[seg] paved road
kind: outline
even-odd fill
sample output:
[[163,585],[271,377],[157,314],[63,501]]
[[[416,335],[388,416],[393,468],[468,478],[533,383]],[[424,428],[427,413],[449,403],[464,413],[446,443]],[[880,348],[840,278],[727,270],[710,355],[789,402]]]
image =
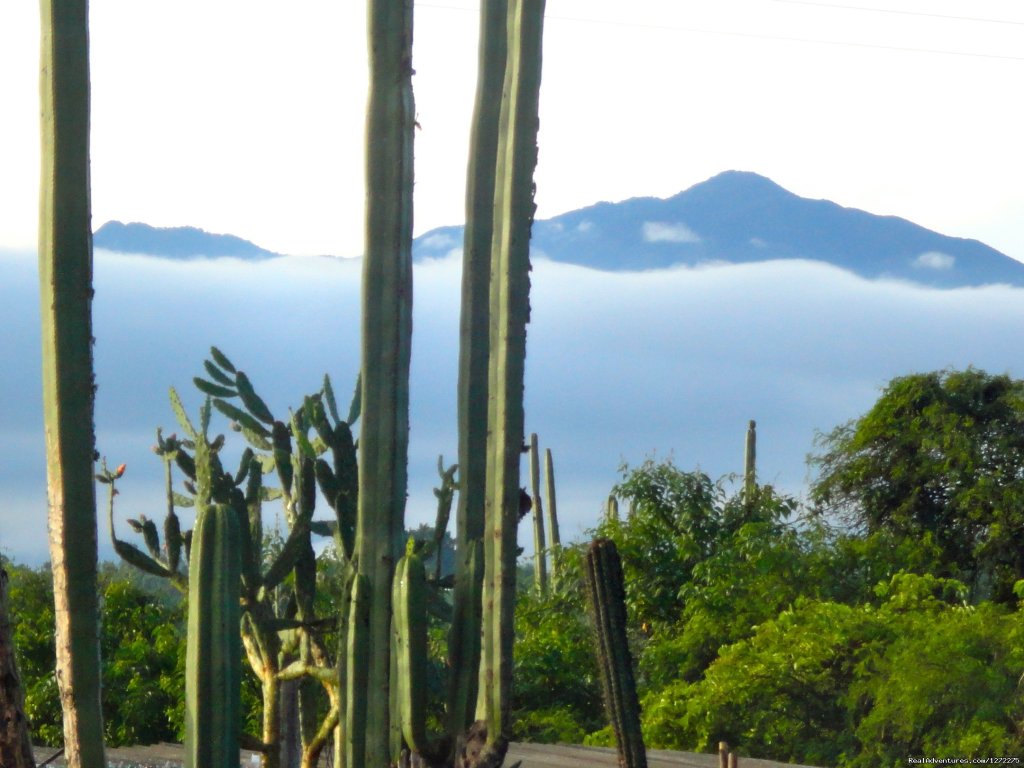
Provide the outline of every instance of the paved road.
[[[578,746],[513,743],[504,764],[509,766],[521,759],[523,768],[617,768],[618,762],[614,749]],[[127,763],[155,768],[180,768],[183,759],[182,746],[174,744],[158,744],[154,745],[106,749],[107,759],[112,768],[128,768]],[[719,764],[717,755],[658,750],[648,750],[648,768],[718,768]],[[809,768],[813,767],[779,763],[774,761],[740,757],[737,768]],[[243,750],[240,754],[240,768],[251,768],[258,765],[257,754]],[[35,749],[37,765],[53,755],[54,750],[42,746]],[[63,762],[59,758],[50,766],[63,768]]]

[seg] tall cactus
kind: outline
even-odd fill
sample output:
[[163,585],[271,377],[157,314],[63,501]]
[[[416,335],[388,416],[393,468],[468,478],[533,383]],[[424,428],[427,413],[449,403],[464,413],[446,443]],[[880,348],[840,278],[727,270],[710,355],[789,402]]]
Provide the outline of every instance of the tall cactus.
[[540,469],[538,437],[536,433],[531,433],[529,445],[529,467],[534,533],[534,570],[535,586],[541,594],[547,594],[548,580],[544,523],[544,506],[540,488]]
[[389,694],[392,572],[401,554],[406,489],[409,416],[409,375],[412,310],[412,272],[413,130],[415,118],[412,90],[412,0],[369,0],[369,68],[370,86],[367,115],[366,224],[362,303],[362,427],[360,435],[359,491],[356,545],[359,572],[366,576],[369,606],[369,648],[374,649],[367,660],[367,688],[354,694],[365,700],[365,761],[368,766],[385,766],[389,760]]
[[501,100],[494,95],[501,92],[504,80],[507,50],[507,0],[494,0],[480,6],[478,81],[476,91],[466,189],[466,224],[463,254],[458,385],[459,488],[456,525],[456,556],[453,624],[449,636],[449,665],[452,671],[448,686],[448,729],[452,735],[464,732],[474,720],[477,696],[480,653],[480,605],[483,582],[483,550],[487,464],[488,389],[490,344],[490,289],[495,183]]
[[606,707],[610,716],[618,747],[620,765],[624,768],[646,768],[647,764],[640,723],[640,712],[626,630],[625,590],[621,562],[614,542],[607,539],[597,539],[589,546],[586,558],[586,576],[594,633]]
[[537,159],[538,108],[541,67],[544,0],[509,0],[508,45],[497,157],[491,270],[488,453],[483,614],[483,640],[478,717],[486,722],[488,744],[501,751],[507,737],[510,715],[513,637],[512,633],[515,593],[516,537],[520,502],[519,465],[524,433],[523,390],[527,324],[529,317],[529,241],[534,211],[533,174]]
[[39,266],[42,323],[43,399],[47,457],[50,545],[55,597],[57,674],[63,712],[67,764],[73,768],[101,768],[105,766],[100,686],[96,500],[93,473],[95,450],[91,304],[92,300],[92,254],[89,167],[89,133],[90,115],[88,19],[87,0],[42,0],[41,5],[41,102],[42,168],[40,189]]
[[552,555],[551,560],[551,579],[553,587],[557,589],[560,568],[561,546],[560,533],[557,515],[556,489],[552,453],[550,449],[545,449],[545,481],[547,505],[548,540]]

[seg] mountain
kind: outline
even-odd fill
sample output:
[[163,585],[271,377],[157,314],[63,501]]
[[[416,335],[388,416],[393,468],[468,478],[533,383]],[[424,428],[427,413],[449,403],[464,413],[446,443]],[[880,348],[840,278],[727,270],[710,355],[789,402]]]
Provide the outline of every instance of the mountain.
[[215,234],[193,227],[179,227],[161,228],[142,223],[123,223],[119,221],[110,221],[101,226],[94,234],[94,247],[116,252],[142,254],[182,260],[201,258],[234,257],[251,260],[271,258],[281,255],[262,248],[247,240],[228,234]]
[[[875,215],[828,201],[801,198],[764,177],[749,172],[727,171],[665,200],[646,196],[617,203],[604,202],[535,223],[531,245],[534,256],[609,271],[640,271],[681,265],[692,266],[713,263],[745,263],[784,259],[810,259],[838,266],[866,278],[893,278],[941,288],[995,284],[1024,285],[1024,264],[975,240],[948,237],[896,217]],[[462,244],[462,227],[444,227],[424,234],[415,241],[414,254],[419,258],[439,258]]]

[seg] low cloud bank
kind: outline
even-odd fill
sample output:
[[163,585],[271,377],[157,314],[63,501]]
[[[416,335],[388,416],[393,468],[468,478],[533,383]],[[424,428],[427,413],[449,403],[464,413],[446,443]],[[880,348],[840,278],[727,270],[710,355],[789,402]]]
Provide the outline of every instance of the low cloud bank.
[[[889,378],[909,372],[969,366],[1024,376],[1024,290],[999,287],[939,291],[893,282],[870,282],[820,263],[796,261],[614,274],[536,259],[532,277],[526,392],[527,425],[554,454],[564,538],[573,538],[592,526],[623,461],[636,466],[652,453],[687,469],[699,467],[714,477],[741,470],[745,424],[758,420],[760,478],[797,493],[806,485],[805,463],[814,435],[865,412]],[[167,401],[167,387],[176,386],[193,412],[201,401],[191,383],[212,343],[248,373],[275,412],[284,413],[330,374],[341,399],[348,399],[358,367],[359,263],[324,259],[275,259],[257,263],[223,260],[184,263],[98,252],[95,313],[98,448],[111,461],[130,465],[119,496],[119,521],[142,512],[160,518],[160,463],[150,451],[156,426],[176,429]],[[30,331],[8,339],[6,359],[14,361],[0,381],[0,423],[6,454],[0,468],[5,505],[0,511],[0,548],[23,562],[46,560],[45,489],[39,386],[38,290],[34,254],[0,254],[0,322]],[[460,264],[455,256],[416,265],[408,518],[411,524],[433,520],[437,455],[454,462]],[[103,524],[104,556],[111,557]]]

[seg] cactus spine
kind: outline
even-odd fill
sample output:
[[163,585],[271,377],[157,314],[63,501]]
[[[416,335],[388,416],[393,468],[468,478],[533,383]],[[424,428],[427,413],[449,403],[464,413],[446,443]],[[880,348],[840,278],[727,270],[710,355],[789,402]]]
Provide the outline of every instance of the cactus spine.
[[92,256],[89,166],[90,99],[87,0],[44,0],[41,4],[41,161],[39,242],[38,246],[42,328],[43,400],[47,456],[50,546],[55,592],[57,672],[64,718],[64,738],[69,767],[103,768],[105,764],[100,687],[96,504],[93,467],[95,449],[91,306],[92,296]]
[[647,764],[640,723],[640,712],[626,630],[625,590],[621,563],[614,541],[598,538],[589,546],[586,558],[587,584],[599,664],[601,670],[605,703],[614,729],[618,748],[620,765],[626,768],[646,768]]
[[551,550],[551,579],[553,587],[557,589],[559,576],[561,548],[559,525],[558,526],[555,486],[555,477],[551,449],[545,449],[545,481],[547,504],[548,539]]
[[529,468],[531,489],[534,532],[534,571],[535,585],[541,594],[547,594],[547,577],[546,548],[544,526],[544,507],[540,490],[540,475],[538,438],[536,433],[531,433],[529,447]]

